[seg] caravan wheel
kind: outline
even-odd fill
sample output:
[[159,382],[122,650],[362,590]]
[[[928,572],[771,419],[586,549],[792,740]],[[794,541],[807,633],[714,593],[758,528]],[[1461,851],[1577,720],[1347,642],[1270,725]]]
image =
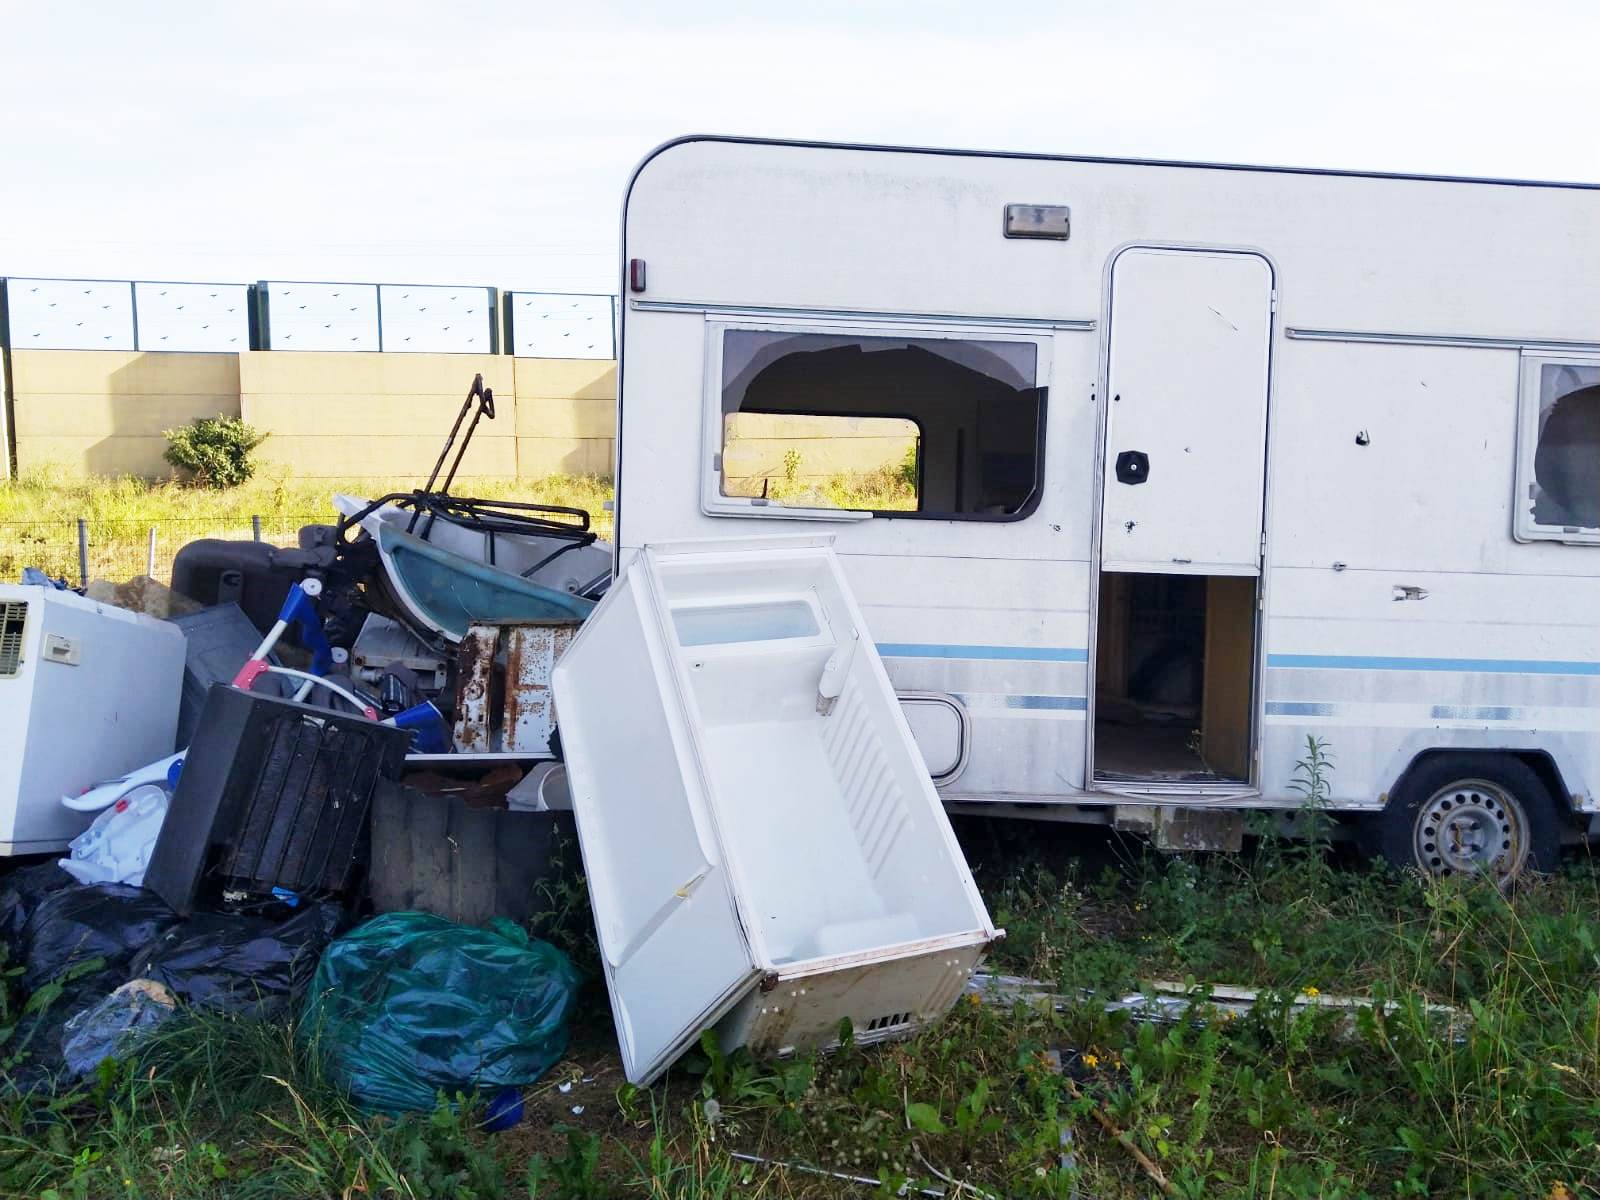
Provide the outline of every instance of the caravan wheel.
[[1440,754],[1426,759],[1406,774],[1381,818],[1381,846],[1385,857],[1397,865],[1415,867],[1434,875],[1490,873],[1507,882],[1527,871],[1553,871],[1559,859],[1560,839],[1554,804],[1545,786],[1526,764],[1507,756]]

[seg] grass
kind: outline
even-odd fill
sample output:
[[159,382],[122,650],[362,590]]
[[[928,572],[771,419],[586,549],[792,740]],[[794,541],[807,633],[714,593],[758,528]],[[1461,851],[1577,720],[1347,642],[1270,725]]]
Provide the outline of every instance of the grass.
[[834,474],[823,477],[802,475],[803,456],[798,449],[791,448],[783,455],[784,471],[781,476],[753,476],[739,480],[728,494],[751,497],[766,497],[786,506],[863,511],[916,511],[919,501],[917,486],[920,472],[917,445],[908,447],[902,459],[870,471]]
[[[247,539],[252,535],[252,516],[261,516],[264,541],[293,545],[300,525],[333,519],[332,494],[339,491],[368,496],[413,489],[421,480],[374,477],[311,479],[293,477],[282,471],[265,471],[239,488],[216,490],[128,477],[87,477],[60,470],[39,470],[0,485],[0,579],[14,580],[26,565],[78,582],[77,519],[88,521],[92,577],[121,581],[146,571],[150,529],[157,529],[157,578],[168,578],[172,555],[186,542],[203,537]],[[603,506],[614,495],[610,480],[601,477],[560,475],[536,480],[473,480],[470,493],[485,498],[532,501],[587,509],[601,536],[608,536],[612,521]]]
[[[206,1016],[169,1027],[133,1060],[109,1067],[95,1083],[42,1104],[13,1097],[0,1107],[0,1193],[50,1197],[514,1197],[891,1195],[904,1184],[975,1196],[1138,1197],[1160,1193],[1134,1148],[1177,1196],[1576,1196],[1600,1190],[1600,872],[1586,860],[1507,897],[1488,884],[1436,882],[1330,864],[1326,850],[1264,840],[1246,855],[1163,857],[1109,835],[970,822],[961,831],[997,920],[1010,930],[990,966],[1047,980],[1068,997],[1063,1007],[962,1002],[945,1022],[908,1042],[765,1065],[706,1041],[650,1091],[623,1084],[600,989],[595,987],[568,1060],[528,1094],[529,1119],[505,1135],[481,1134],[471,1105],[397,1121],[364,1117],[349,1106],[288,1028]],[[1141,1023],[1080,992],[1115,996],[1157,977],[1268,988],[1245,1017],[1227,1021],[1200,1002],[1173,1024]],[[1372,997],[1352,1024],[1331,1010],[1290,1003],[1317,991]],[[1453,1036],[1423,1009],[1426,1002],[1453,1004],[1468,1015]],[[567,922],[575,959],[594,965],[586,930]],[[734,1159],[735,1150],[814,1169],[787,1169]],[[1070,1130],[1074,1169],[1062,1168],[1062,1130]],[[816,1169],[880,1182],[852,1185]]]
[[790,507],[808,507],[862,511],[915,511],[919,505],[913,475],[909,481],[901,468],[886,467],[872,472],[853,474],[836,474],[820,480],[799,478],[793,480],[779,479],[767,481],[767,496]]

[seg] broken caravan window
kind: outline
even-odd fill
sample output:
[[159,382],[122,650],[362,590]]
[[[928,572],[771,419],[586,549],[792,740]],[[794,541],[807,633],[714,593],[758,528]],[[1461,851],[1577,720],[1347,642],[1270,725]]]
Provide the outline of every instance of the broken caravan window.
[[1535,359],[1524,392],[1524,420],[1533,452],[1522,457],[1522,476],[1518,482],[1518,534],[1526,538],[1600,541],[1600,361]]
[[1025,516],[1036,505],[1042,481],[1045,389],[1038,385],[1038,346],[1034,342],[729,328],[723,331],[719,495],[733,500],[764,501],[776,508],[864,511],[885,517],[938,517],[1005,521]]

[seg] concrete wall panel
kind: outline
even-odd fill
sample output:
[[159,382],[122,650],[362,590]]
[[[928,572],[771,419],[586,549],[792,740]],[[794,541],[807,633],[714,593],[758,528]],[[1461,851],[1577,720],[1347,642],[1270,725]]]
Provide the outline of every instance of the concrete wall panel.
[[89,473],[163,477],[173,473],[162,457],[166,444],[162,431],[200,417],[240,414],[239,363],[237,355],[109,351],[17,350],[12,353],[16,457],[21,470],[57,463]]
[[480,421],[457,478],[516,476],[514,360],[502,356],[439,354],[313,353],[254,351],[240,354],[241,412],[247,422],[272,434],[256,453],[261,462],[281,465],[304,477],[392,476],[426,478],[477,373],[495,393],[496,419]]

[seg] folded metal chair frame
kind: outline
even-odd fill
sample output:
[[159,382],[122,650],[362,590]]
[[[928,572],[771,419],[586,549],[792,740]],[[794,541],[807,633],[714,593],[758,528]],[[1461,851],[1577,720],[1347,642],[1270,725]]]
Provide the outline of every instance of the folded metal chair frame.
[[[552,537],[565,542],[547,556],[519,573],[527,579],[565,553],[595,543],[597,535],[590,529],[590,514],[582,508],[515,501],[453,496],[449,491],[481,418],[495,419],[493,390],[484,386],[482,374],[476,375],[425,485],[410,491],[390,493],[373,500],[354,514],[341,517],[337,526],[337,545],[348,545],[350,528],[361,529],[363,520],[387,504],[411,512],[405,531],[426,540],[438,520],[488,535],[488,564],[495,565],[495,535]],[[470,412],[471,418],[463,435],[461,429]]]

